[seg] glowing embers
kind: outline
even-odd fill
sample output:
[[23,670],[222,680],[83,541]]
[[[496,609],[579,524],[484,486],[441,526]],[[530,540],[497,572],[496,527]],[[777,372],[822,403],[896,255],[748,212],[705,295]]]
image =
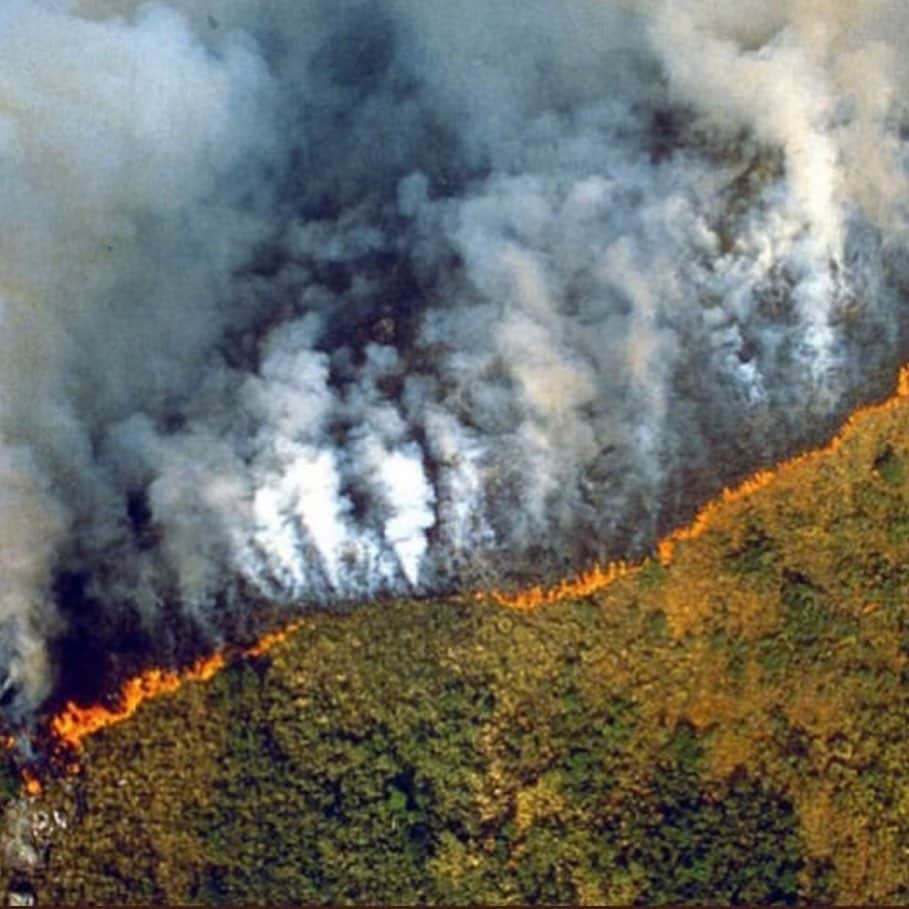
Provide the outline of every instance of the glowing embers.
[[21,770],[22,786],[24,791],[28,796],[35,797],[41,795],[43,791],[43,785],[40,779],[31,768],[25,767]]

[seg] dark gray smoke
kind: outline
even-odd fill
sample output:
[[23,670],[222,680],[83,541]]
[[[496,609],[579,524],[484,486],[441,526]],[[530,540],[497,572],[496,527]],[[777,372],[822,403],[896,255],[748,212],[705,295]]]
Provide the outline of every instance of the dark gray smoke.
[[55,641],[75,640],[84,660],[139,640],[167,652],[181,635],[217,639],[252,621],[249,603],[329,603],[550,576],[607,557],[639,555],[726,480],[820,438],[858,399],[883,392],[906,348],[906,62],[909,10],[901,0],[459,0],[177,0],[149,5],[120,0],[6,0],[0,8],[0,520],[2,650],[11,713],[34,710],[53,686]]

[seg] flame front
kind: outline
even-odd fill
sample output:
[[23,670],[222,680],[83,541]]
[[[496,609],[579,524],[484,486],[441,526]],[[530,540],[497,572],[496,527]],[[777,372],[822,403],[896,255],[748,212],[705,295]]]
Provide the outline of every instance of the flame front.
[[270,650],[276,645],[286,640],[297,630],[301,627],[302,622],[298,620],[283,628],[265,635],[255,644],[251,646],[244,651],[245,655],[252,657],[262,656]]
[[223,654],[216,654],[195,662],[189,669],[182,672],[152,668],[124,682],[115,706],[96,705],[84,707],[71,702],[51,721],[51,730],[58,740],[76,749],[80,747],[84,738],[103,728],[123,721],[132,716],[145,700],[176,691],[184,681],[207,681],[225,665],[226,660]]
[[[146,700],[177,691],[185,682],[209,680],[227,664],[229,658],[223,652],[196,661],[189,668],[181,671],[152,668],[126,681],[123,685],[114,706],[96,705],[84,707],[70,701],[51,721],[50,727],[55,739],[75,750],[79,750],[85,738],[102,729],[124,721],[133,715]],[[257,642],[241,652],[243,656],[256,657],[264,654],[287,638],[301,626],[297,620],[284,628],[267,634]]]
[[622,560],[602,566],[597,566],[572,578],[562,580],[556,585],[552,587],[535,586],[516,593],[506,593],[495,591],[476,594],[478,599],[490,598],[500,605],[509,608],[524,611],[531,610],[568,599],[588,596],[601,590],[623,577],[637,570],[637,566],[630,565]]
[[[667,566],[671,563],[678,543],[698,538],[712,526],[722,509],[730,503],[747,498],[772,483],[780,474],[797,466],[813,463],[834,453],[858,423],[868,415],[892,410],[909,396],[909,365],[901,367],[895,393],[883,402],[862,407],[851,414],[837,433],[826,445],[782,462],[773,468],[759,470],[735,487],[725,488],[719,496],[702,507],[690,523],[673,531],[657,544],[657,554],[662,565]],[[494,591],[476,594],[477,599],[491,599],[499,605],[516,610],[530,610],[569,599],[589,596],[604,589],[620,579],[640,570],[641,564],[630,565],[622,560],[601,566],[597,566],[573,578],[564,580],[549,588],[537,586],[514,593]]]
[[[50,728],[57,740],[78,751],[87,737],[102,729],[128,719],[146,700],[175,691],[186,681],[207,681],[227,664],[228,658],[223,652],[198,661],[184,671],[150,669],[127,681],[122,687],[116,705],[111,707],[101,705],[84,707],[71,702],[51,721]],[[836,451],[853,428],[866,415],[892,409],[909,396],[909,365],[900,370],[896,393],[884,402],[861,408],[851,415],[833,439],[823,447],[783,462],[774,468],[759,471],[735,487],[725,489],[719,497],[705,505],[690,524],[675,530],[658,544],[657,552],[662,565],[668,565],[672,560],[678,543],[695,539],[709,529],[724,506],[752,495],[770,484],[781,473],[795,466],[817,461]],[[592,595],[640,569],[640,565],[617,561],[588,571],[550,587],[536,586],[514,593],[488,591],[475,594],[477,600],[490,599],[501,606],[518,610],[530,610],[569,599]],[[283,629],[266,634],[256,643],[240,652],[242,656],[259,657],[289,637],[303,623],[295,621]],[[29,790],[40,791],[40,784],[36,777],[30,777]]]

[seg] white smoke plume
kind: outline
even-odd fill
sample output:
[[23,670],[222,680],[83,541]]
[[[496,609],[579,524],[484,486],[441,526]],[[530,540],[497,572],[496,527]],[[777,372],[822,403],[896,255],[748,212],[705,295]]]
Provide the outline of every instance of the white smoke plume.
[[640,555],[724,482],[821,437],[858,400],[884,392],[907,348],[906,160],[909,9],[901,0],[460,0],[169,0],[4,0],[0,14],[0,662],[9,716],[30,715],[67,666],[150,646],[158,659],[176,658],[187,640],[217,640],[256,625],[255,604],[334,604],[365,598],[543,578],[607,557]]

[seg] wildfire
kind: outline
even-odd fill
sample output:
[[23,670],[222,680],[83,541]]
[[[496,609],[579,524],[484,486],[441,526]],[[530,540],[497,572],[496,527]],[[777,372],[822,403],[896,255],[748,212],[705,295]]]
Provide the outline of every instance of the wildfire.
[[265,654],[276,645],[286,640],[296,631],[301,627],[302,622],[298,620],[283,628],[265,635],[255,644],[249,647],[245,652],[246,656],[257,657]]
[[[50,727],[55,739],[75,750],[79,750],[85,738],[102,729],[124,721],[133,715],[143,703],[150,699],[174,692],[187,682],[209,680],[227,664],[228,658],[223,652],[201,659],[182,671],[155,669],[147,670],[123,684],[114,706],[96,705],[86,707],[70,702],[51,721]],[[295,621],[283,629],[266,634],[258,642],[241,652],[242,656],[256,657],[262,655],[286,639],[301,626],[301,622]]]
[[43,791],[43,786],[40,780],[31,768],[23,768],[21,774],[23,787],[26,794],[33,797],[40,795]]
[[203,681],[212,677],[226,663],[223,655],[217,654],[200,660],[181,673],[172,670],[150,669],[124,683],[115,706],[97,705],[84,707],[71,702],[51,721],[51,730],[57,739],[76,749],[80,747],[83,739],[103,728],[123,721],[132,716],[144,701],[176,690],[186,681]]
[[[824,446],[782,462],[774,468],[759,470],[735,487],[727,488],[716,498],[701,508],[691,523],[675,530],[657,544],[657,554],[662,565],[668,566],[672,560],[678,543],[698,538],[713,525],[717,517],[727,504],[747,498],[767,486],[782,473],[797,466],[815,462],[828,456],[837,450],[859,422],[872,413],[879,413],[893,409],[903,400],[909,397],[909,364],[900,370],[895,394],[883,402],[860,408],[851,415],[832,439]],[[562,581],[550,588],[537,586],[514,593],[492,591],[476,594],[477,599],[491,599],[499,605],[516,610],[530,610],[567,599],[584,597],[603,590],[619,579],[639,571],[641,564],[631,565],[621,561],[594,568],[573,578]]]
[[[228,658],[223,652],[200,660],[183,671],[150,669],[124,683],[114,706],[99,705],[84,707],[71,702],[51,720],[50,729],[58,741],[78,752],[87,737],[100,730],[129,719],[145,701],[175,691],[186,682],[208,680],[227,664]],[[883,403],[867,406],[853,413],[830,442],[821,448],[788,460],[771,469],[760,470],[737,486],[725,489],[720,496],[703,507],[690,524],[675,530],[658,544],[657,553],[661,563],[666,566],[671,562],[678,543],[695,539],[709,529],[724,506],[752,495],[769,484],[784,471],[825,457],[837,450],[853,428],[868,414],[892,409],[909,396],[909,365],[900,370],[896,393]],[[489,591],[475,594],[477,599],[490,599],[504,607],[519,610],[530,610],[567,599],[589,596],[640,570],[641,565],[619,561],[601,566],[597,566],[573,578],[567,579],[551,587],[535,586],[516,593]],[[268,634],[239,654],[251,657],[261,656],[295,632],[302,623],[296,620],[285,628]],[[41,791],[41,782],[32,772],[23,772],[25,790],[34,795]]]
[[480,599],[492,598],[497,604],[513,609],[527,611],[567,599],[588,596],[608,586],[620,578],[636,571],[639,567],[629,565],[622,560],[602,566],[595,566],[573,578],[565,579],[552,587],[535,586],[513,594],[494,591],[475,595]]

